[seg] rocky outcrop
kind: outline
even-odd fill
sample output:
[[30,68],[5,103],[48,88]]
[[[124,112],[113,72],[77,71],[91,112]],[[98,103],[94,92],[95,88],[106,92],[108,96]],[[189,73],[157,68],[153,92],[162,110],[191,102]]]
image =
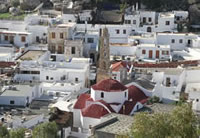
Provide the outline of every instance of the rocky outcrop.
[[188,10],[190,15],[190,24],[198,24],[199,26],[200,22],[200,0],[188,0],[188,2],[190,5]]
[[10,5],[6,4],[1,4],[0,2],[0,13],[4,13],[8,11]]
[[20,3],[20,8],[23,10],[33,10],[34,9],[41,3],[40,0],[21,0]]

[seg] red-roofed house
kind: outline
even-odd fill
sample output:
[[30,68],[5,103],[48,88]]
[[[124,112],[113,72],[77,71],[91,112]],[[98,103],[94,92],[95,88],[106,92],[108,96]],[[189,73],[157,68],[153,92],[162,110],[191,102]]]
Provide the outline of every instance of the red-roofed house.
[[112,77],[112,79],[119,80],[117,81],[122,82],[127,79],[128,75],[128,71],[129,72],[131,68],[131,64],[130,64],[126,62],[120,61],[122,62],[118,62],[111,65]]
[[136,111],[143,107],[143,105],[146,101],[148,97],[138,88],[132,85],[128,87],[127,87],[116,80],[112,79],[105,79],[107,80],[103,80],[96,84],[91,87],[91,95],[87,94],[82,94],[78,99],[74,106],[74,127],[80,127],[80,128],[88,130],[90,127],[95,125],[101,122],[102,117],[112,112],[129,115],[131,115]]

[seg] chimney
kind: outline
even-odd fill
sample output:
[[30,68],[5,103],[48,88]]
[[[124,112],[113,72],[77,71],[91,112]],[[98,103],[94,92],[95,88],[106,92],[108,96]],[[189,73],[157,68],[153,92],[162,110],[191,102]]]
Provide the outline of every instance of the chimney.
[[125,113],[125,105],[122,106],[123,112],[124,115]]

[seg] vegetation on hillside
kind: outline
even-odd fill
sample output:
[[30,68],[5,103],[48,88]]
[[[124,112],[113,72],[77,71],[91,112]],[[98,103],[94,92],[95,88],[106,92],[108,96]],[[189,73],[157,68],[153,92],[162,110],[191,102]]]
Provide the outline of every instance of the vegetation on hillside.
[[16,16],[11,15],[13,14],[8,13],[0,13],[0,20],[24,20],[25,14],[18,15]]
[[[56,123],[54,122],[45,122],[47,123],[43,123],[38,125],[33,129],[32,138],[57,138],[57,134],[58,128]],[[25,128],[23,128],[13,129],[9,131],[5,126],[0,126],[0,138],[23,138],[25,137],[25,133],[27,129]]]
[[199,135],[199,120],[197,116],[194,113],[191,108],[191,105],[185,103],[181,105],[176,107],[172,112],[168,113],[156,113],[152,114],[141,112],[143,113],[139,113],[134,116],[134,122],[132,127],[131,134],[134,138],[146,138],[144,137],[153,138],[175,138],[173,137],[182,138],[197,138]]

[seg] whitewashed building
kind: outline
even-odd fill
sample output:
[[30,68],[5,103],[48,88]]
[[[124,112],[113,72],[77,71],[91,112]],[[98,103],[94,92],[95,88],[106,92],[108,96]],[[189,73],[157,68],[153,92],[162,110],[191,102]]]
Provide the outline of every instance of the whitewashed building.
[[147,99],[147,96],[139,89],[133,85],[127,87],[116,80],[110,79],[106,79],[108,80],[103,80],[96,84],[92,86],[91,91],[91,95],[87,94],[81,94],[74,106],[73,115],[73,123],[74,127],[81,129],[83,133],[87,133],[90,129],[92,126],[96,125],[101,122],[102,117],[112,112],[129,115],[131,115],[136,111],[142,108]]
[[3,93],[0,96],[0,105],[5,106],[24,107],[28,106],[31,102],[34,99],[40,96],[41,95],[38,95],[36,90],[34,89],[36,88],[28,85],[11,85],[9,86],[4,86],[1,91]]
[[0,30],[0,43],[1,45],[6,44],[4,45],[10,44],[17,47],[28,47],[31,43],[32,45],[32,34],[27,32],[16,31]]
[[170,58],[170,46],[168,45],[163,45],[147,44],[139,44],[141,45],[137,45],[136,56],[139,59],[153,59],[156,60],[154,59],[162,60],[160,59],[165,60],[170,60],[171,56]]
[[[19,70],[17,74],[15,74],[14,80],[17,81],[31,81],[52,82],[68,82],[77,83],[75,82],[81,83],[81,87],[88,86],[89,76],[89,71],[90,59],[84,58],[77,58],[67,59],[65,55],[57,54],[50,54],[50,52],[38,51],[26,51],[25,54],[18,58],[18,60],[24,60],[22,61],[21,62],[18,70]],[[27,58],[28,55],[28,60]]]

